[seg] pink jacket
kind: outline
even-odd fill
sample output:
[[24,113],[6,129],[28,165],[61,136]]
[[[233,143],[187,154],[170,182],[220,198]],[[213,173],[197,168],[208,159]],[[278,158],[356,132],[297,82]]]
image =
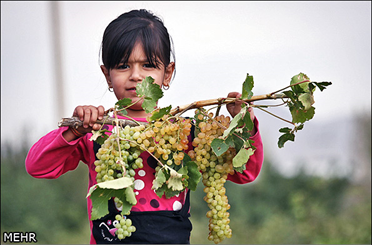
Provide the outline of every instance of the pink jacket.
[[[88,189],[97,183],[94,161],[96,160],[93,145],[93,141],[89,140],[92,134],[90,133],[74,141],[68,142],[63,138],[62,133],[68,129],[68,127],[62,127],[52,131],[44,136],[32,146],[27,156],[25,163],[27,172],[32,176],[36,178],[40,178],[55,179],[67,172],[76,169],[80,161],[86,164],[89,170],[89,184]],[[140,154],[144,161],[144,168],[136,170],[135,190],[137,200],[137,204],[132,209],[132,211],[149,211],[172,210],[180,210],[185,202],[186,191],[177,196],[167,199],[165,197],[159,198],[154,191],[151,189],[155,171],[152,161],[147,162],[149,155],[146,151]],[[229,175],[228,180],[240,184],[249,183],[256,179],[261,169],[263,161],[263,145],[259,130],[259,124],[257,119],[255,119],[255,126],[258,132],[250,138],[255,141],[256,152],[250,158],[243,173],[236,173],[233,175]],[[90,198],[88,198],[87,202],[89,221],[92,205]],[[137,118],[135,120],[144,122],[145,118]],[[92,235],[91,237],[91,243],[96,243]],[[90,220],[90,226],[92,227],[92,223]],[[108,128],[111,130],[112,126]]]

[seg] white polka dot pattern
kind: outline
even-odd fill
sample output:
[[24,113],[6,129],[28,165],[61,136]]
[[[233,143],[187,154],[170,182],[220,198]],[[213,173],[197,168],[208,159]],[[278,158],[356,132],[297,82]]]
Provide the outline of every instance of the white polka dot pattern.
[[145,187],[145,183],[141,180],[135,180],[134,183],[134,188],[137,190],[141,190]]
[[182,208],[182,204],[178,201],[175,201],[173,204],[173,210],[176,211],[180,210]]

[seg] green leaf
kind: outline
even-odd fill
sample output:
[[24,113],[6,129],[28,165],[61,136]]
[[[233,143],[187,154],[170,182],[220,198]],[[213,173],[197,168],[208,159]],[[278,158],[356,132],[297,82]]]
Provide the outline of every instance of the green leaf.
[[[182,183],[182,174],[179,173],[175,171],[174,172],[171,171],[171,175],[169,179],[168,180],[167,187],[173,191],[181,191],[185,188],[184,187]],[[173,173],[175,172],[178,174]]]
[[300,95],[299,96],[299,102],[300,100],[303,106],[304,106],[304,110],[309,110],[314,103],[314,96],[312,94],[308,93],[304,93]]
[[121,114],[125,116],[128,113],[126,109],[131,103],[132,105],[132,100],[128,98],[124,98],[120,100],[115,103],[115,104],[117,108],[116,108]]
[[[292,86],[292,90],[296,93],[299,94],[297,93],[309,92],[309,83],[311,82],[306,82],[298,85]],[[290,84],[292,85],[303,81],[308,80],[310,81],[310,79],[307,75],[303,73],[299,73],[291,78],[291,80]]]
[[163,195],[164,195],[167,190],[168,189],[166,185],[162,185],[162,186],[155,190],[155,192],[160,199]]
[[152,77],[148,76],[141,82],[143,83],[138,83],[136,87],[137,96],[143,98],[144,100],[142,104],[142,108],[148,113],[152,112],[156,106],[157,105],[157,101],[162,97],[163,97],[163,92],[158,84],[154,83],[154,79]]
[[97,188],[90,196],[90,197],[92,201],[92,206],[91,219],[94,220],[98,219],[108,214],[109,213],[108,206],[108,200],[112,197],[110,196],[111,195],[107,196],[107,192],[103,191],[101,188]]
[[252,88],[253,90],[254,84],[253,76],[250,76],[247,72],[247,75],[245,81],[243,82],[242,95],[241,99],[250,99],[253,95]]
[[170,106],[163,108],[159,109],[161,110],[156,110],[152,112],[152,117],[151,115],[150,120],[152,120],[153,121],[163,117],[165,115],[169,114],[172,108],[171,104]]
[[278,147],[281,148],[284,146],[285,142],[290,141],[294,141],[295,135],[292,133],[286,133],[282,135],[279,138],[278,143]]
[[244,124],[245,122],[245,126],[250,132],[253,129],[254,125],[253,121],[251,119],[249,111],[247,109],[247,111],[244,116],[243,118]]
[[137,204],[137,200],[136,199],[135,194],[132,187],[128,186],[130,187],[125,188],[126,201],[129,201],[127,202],[133,205],[133,206]]
[[241,167],[248,162],[250,156],[254,154],[254,150],[252,148],[244,149],[246,148],[241,148],[237,154],[233,159],[233,164],[234,168],[239,168]]
[[122,206],[122,212],[121,210],[122,214],[126,215],[124,214],[128,213],[132,208],[134,206],[125,199],[121,199],[119,198],[122,202],[123,203]]
[[128,98],[124,98],[122,99],[117,101],[115,104],[116,105],[119,107],[124,108],[128,106],[132,103],[132,100]]
[[153,180],[153,184],[152,189],[156,190],[160,188],[166,181],[166,178],[163,172],[163,169],[160,169],[157,174],[156,178]]
[[244,122],[242,120],[243,113],[247,112],[246,111],[246,107],[243,107],[240,112],[232,119],[228,128],[224,132],[223,137],[225,140],[230,133],[231,135],[231,132],[235,132],[234,131],[237,127],[242,125]]
[[187,186],[190,190],[195,191],[199,182],[201,178],[201,174],[196,163],[193,161],[191,161],[191,158],[186,154],[184,155],[183,164],[187,167],[189,179],[188,180],[188,186]]
[[118,179],[117,179],[99,183],[91,187],[87,195],[92,201],[92,207],[93,205],[91,216],[92,220],[98,219],[104,216],[108,213],[108,200],[112,198],[112,197],[116,197],[123,201],[126,200],[126,194],[124,189],[129,187],[134,183],[131,179],[127,177],[123,177]]
[[287,91],[283,91],[282,93],[286,95],[289,99],[293,101],[294,100],[296,100],[295,96],[293,91],[289,90]]
[[108,200],[112,198],[112,197],[116,197],[123,201],[124,200],[126,200],[125,193],[126,192],[122,189],[107,189],[101,188],[97,186],[97,188],[91,193],[90,198],[92,201],[92,207],[91,219],[94,220],[101,218],[109,213],[108,206]]
[[313,83],[321,90],[319,91],[323,91],[325,89],[327,89],[325,88],[333,83],[331,82],[311,82]]
[[232,135],[231,137],[233,141],[234,145],[232,146],[238,151],[243,147],[244,143],[244,141],[236,135]]
[[283,133],[287,133],[291,132],[292,129],[287,127],[279,129],[279,132]]
[[229,146],[224,140],[219,138],[215,138],[211,143],[211,147],[214,153],[218,156],[220,156],[228,150]]
[[182,175],[182,177],[183,177],[187,176],[188,172],[188,170],[186,166],[182,166],[177,172],[177,173]]
[[181,191],[174,191],[170,189],[168,189],[166,185],[164,185],[166,188],[164,192],[166,198],[168,199],[179,194]]
[[315,113],[315,109],[314,107],[310,107],[310,109],[306,110],[300,110],[293,107],[290,107],[290,111],[292,116],[292,122],[295,123],[303,123],[313,118],[313,117]]
[[96,141],[98,144],[102,145],[104,142],[109,136],[103,133],[107,132],[111,133],[112,132],[106,129],[102,129],[97,131],[92,130],[92,135],[90,139],[88,140],[92,141]]
[[230,147],[235,147],[234,138],[234,134],[230,135],[224,140],[226,144]]
[[127,177],[122,177],[120,178],[104,182],[99,183],[95,185],[90,188],[88,193],[87,196],[88,197],[94,192],[96,188],[107,189],[123,189],[128,187],[132,185],[133,183],[132,179]]

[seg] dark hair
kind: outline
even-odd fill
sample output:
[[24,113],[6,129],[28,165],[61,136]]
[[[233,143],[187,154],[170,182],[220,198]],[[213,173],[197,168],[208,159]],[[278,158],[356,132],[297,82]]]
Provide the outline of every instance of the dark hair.
[[126,63],[135,45],[138,41],[142,44],[149,64],[159,68],[160,63],[167,67],[171,61],[171,55],[175,61],[174,53],[171,46],[171,38],[162,20],[147,10],[141,9],[139,10],[134,10],[122,14],[110,23],[105,29],[102,42],[102,61],[105,67],[109,70],[115,67],[122,62]]

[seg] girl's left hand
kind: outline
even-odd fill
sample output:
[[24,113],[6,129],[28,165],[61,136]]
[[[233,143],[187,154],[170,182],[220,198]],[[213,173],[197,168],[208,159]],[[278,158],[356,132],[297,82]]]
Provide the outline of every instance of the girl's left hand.
[[[228,111],[232,117],[234,117],[240,112],[243,101],[239,99],[241,96],[241,94],[237,92],[230,92],[227,97],[230,98],[234,98],[238,99],[233,103],[227,104],[226,106]],[[255,118],[254,112],[252,107],[249,107],[248,110],[249,114],[250,112],[250,117],[253,123]],[[254,135],[256,132],[255,126],[251,132],[251,135]]]

